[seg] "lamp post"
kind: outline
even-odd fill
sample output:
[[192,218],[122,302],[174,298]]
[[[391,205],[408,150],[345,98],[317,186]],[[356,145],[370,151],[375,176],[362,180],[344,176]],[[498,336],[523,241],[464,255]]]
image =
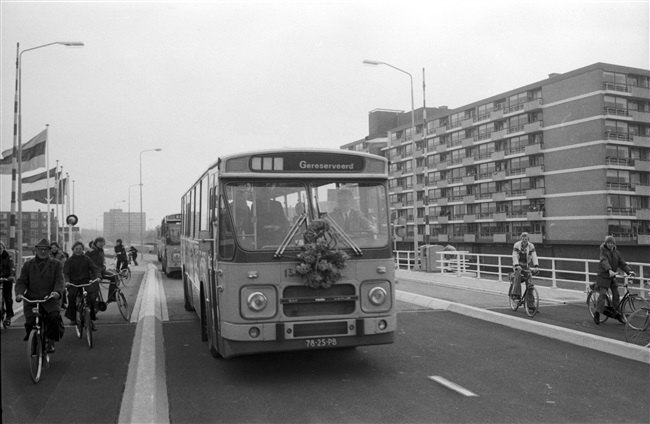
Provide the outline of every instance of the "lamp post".
[[364,64],[375,66],[384,65],[403,73],[409,76],[410,80],[411,110],[411,122],[412,152],[412,170],[413,198],[414,240],[414,269],[419,270],[418,228],[417,215],[417,205],[416,198],[417,200],[416,188],[415,188],[417,179],[416,174],[416,165],[417,163],[415,155],[416,146],[415,139],[415,130],[414,105],[413,78],[411,74],[404,70],[385,62],[370,60],[363,60]]
[[131,245],[131,201],[130,203],[131,195],[131,188],[134,187],[138,186],[138,184],[134,184],[129,186],[128,205],[128,235],[129,245]]
[[[29,51],[38,49],[57,44],[69,47],[84,46],[82,42],[72,41],[74,42],[58,41],[34,47],[20,51],[19,43],[17,43],[16,76],[15,101],[14,108],[13,160],[17,161],[16,173],[12,172],[12,186],[11,215],[16,218],[13,223],[10,219],[10,224],[15,223],[13,235],[10,227],[10,248],[16,248],[17,252],[17,266],[22,266],[22,245],[23,241],[22,226],[22,132],[22,103],[21,99],[22,93],[22,54]],[[16,199],[18,202],[18,209],[16,213]]]
[[[144,150],[140,152],[140,180],[139,184],[140,188],[140,234],[141,248],[142,250],[144,245],[143,238],[143,231],[145,223],[143,216],[143,210],[142,179],[142,154],[146,152],[155,151],[161,151],[161,148],[154,149],[150,149]],[[144,255],[144,249],[143,252]]]

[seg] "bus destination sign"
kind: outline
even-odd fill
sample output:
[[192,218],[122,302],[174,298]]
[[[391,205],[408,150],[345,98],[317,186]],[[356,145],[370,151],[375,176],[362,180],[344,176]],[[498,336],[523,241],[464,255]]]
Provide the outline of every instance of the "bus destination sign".
[[271,154],[267,156],[252,156],[250,166],[252,171],[265,172],[287,172],[310,173],[356,173],[364,171],[365,165],[365,158],[358,156],[341,154],[288,152],[280,154]]

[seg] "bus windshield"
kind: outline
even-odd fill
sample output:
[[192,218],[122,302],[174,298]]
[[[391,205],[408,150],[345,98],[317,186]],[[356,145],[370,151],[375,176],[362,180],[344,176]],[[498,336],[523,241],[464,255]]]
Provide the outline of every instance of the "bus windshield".
[[167,244],[172,245],[180,245],[180,230],[181,226],[180,222],[178,223],[173,223],[169,224],[168,223]]
[[[329,222],[332,232],[337,234],[338,248],[345,248],[356,246],[360,249],[386,246],[389,238],[388,216],[385,187],[382,183],[326,182],[315,181],[308,185],[303,182],[281,182],[277,183],[257,182],[232,182],[225,184],[225,199],[227,203],[228,216],[222,216],[229,224],[221,228],[228,233],[234,234],[239,246],[245,250],[275,250],[282,245],[288,250],[299,249],[304,242],[303,234],[312,219],[322,219]],[[300,221],[302,215],[306,215],[307,219]],[[286,241],[287,235],[292,235],[290,240]]]

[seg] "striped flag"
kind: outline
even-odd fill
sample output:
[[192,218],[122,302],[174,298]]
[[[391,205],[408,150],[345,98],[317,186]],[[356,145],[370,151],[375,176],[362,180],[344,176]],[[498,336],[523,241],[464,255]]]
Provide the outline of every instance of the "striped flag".
[[[46,185],[46,180],[42,179],[31,183],[27,186],[23,187],[30,187],[22,190],[22,201],[33,200],[40,203],[48,204],[48,191]],[[64,204],[64,195],[67,182],[67,177],[58,181],[59,185],[59,198],[57,203],[56,188],[57,190],[55,182],[49,189],[50,204]],[[57,169],[51,169],[51,176],[55,175]],[[22,180],[25,184],[26,177]],[[35,176],[27,178],[35,178]],[[42,173],[43,175],[47,173]]]
[[[32,171],[46,166],[46,148],[47,128],[34,137],[22,147],[22,157],[21,172],[27,172]],[[0,161],[0,174],[11,174],[12,170],[13,148],[6,150],[2,153],[3,157]]]

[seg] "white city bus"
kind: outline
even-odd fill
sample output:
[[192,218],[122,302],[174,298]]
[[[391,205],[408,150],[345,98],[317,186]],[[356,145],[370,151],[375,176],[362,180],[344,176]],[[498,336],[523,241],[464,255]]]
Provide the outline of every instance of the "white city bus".
[[171,214],[166,216],[162,219],[161,224],[158,228],[158,237],[157,256],[162,265],[162,271],[167,275],[181,270],[180,263],[180,232],[181,214]]
[[[196,311],[200,319],[201,335],[214,357],[226,357],[265,352],[347,347],[393,343],[396,326],[394,262],[392,258],[387,189],[387,160],[380,156],[342,150],[292,150],[283,149],[251,152],[222,157],[209,167],[182,197],[181,261],[185,308]],[[340,213],[351,207],[355,212]]]

